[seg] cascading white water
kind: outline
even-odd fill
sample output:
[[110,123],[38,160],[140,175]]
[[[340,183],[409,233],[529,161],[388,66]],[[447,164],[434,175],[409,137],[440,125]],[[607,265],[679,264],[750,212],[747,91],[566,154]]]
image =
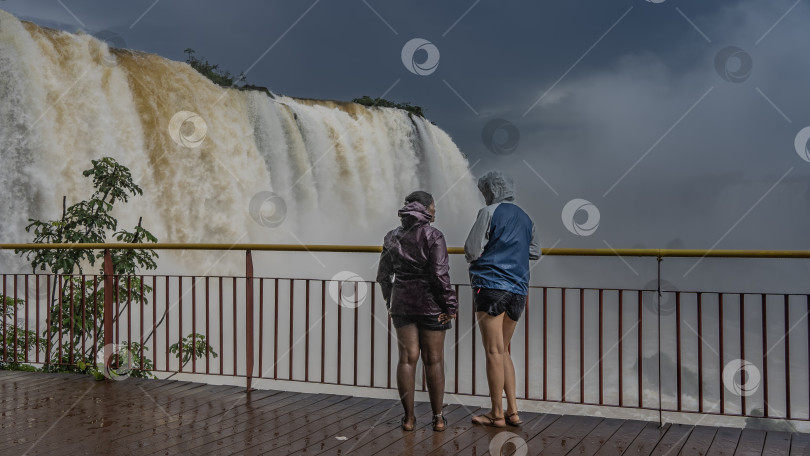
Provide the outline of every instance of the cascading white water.
[[[461,244],[481,202],[466,160],[446,133],[423,119],[395,109],[363,107],[357,104],[267,96],[264,92],[222,89],[186,65],[146,53],[114,49],[86,34],[74,34],[43,28],[0,12],[0,242],[23,242],[31,239],[24,229],[28,218],[55,219],[60,215],[63,194],[70,205],[89,196],[92,190],[89,180],[80,175],[93,159],[111,155],[130,170],[145,194],[132,200],[116,214],[123,227],[131,228],[142,215],[144,225],[163,242],[271,243],[280,242],[379,244],[385,231],[397,225],[396,212],[406,194],[419,188],[433,193],[438,200],[437,226],[444,230],[451,246]],[[199,273],[210,272],[217,256],[206,254],[177,254],[181,269]],[[256,223],[268,192],[278,195],[286,206],[286,213],[276,204],[272,223]],[[197,113],[205,124],[182,123],[173,140],[170,130],[172,118],[179,112]],[[219,267],[218,272],[240,272],[241,261]],[[190,140],[204,132],[204,140],[198,145],[176,140],[178,136]]]

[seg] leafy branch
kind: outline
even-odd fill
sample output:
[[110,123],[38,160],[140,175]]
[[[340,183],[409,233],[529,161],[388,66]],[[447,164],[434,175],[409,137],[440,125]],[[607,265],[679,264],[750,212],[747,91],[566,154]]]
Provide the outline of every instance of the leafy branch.
[[228,71],[220,69],[219,64],[212,64],[204,57],[198,58],[195,56],[196,50],[188,48],[183,51],[187,55],[186,62],[190,66],[217,85],[224,87],[233,87],[238,84],[246,84],[246,77],[244,73],[240,73],[238,76],[234,76]]

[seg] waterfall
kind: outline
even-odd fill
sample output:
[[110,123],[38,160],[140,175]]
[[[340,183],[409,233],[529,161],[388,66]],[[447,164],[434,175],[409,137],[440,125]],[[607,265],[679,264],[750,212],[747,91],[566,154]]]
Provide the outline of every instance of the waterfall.
[[[109,155],[128,167],[145,194],[132,200],[115,213],[122,227],[131,228],[142,215],[144,225],[163,242],[360,244],[379,245],[385,232],[398,224],[396,213],[407,193],[419,189],[431,192],[438,200],[437,226],[445,232],[449,245],[460,245],[482,202],[463,156],[447,134],[426,120],[396,109],[361,106],[353,103],[303,99],[219,87],[187,65],[147,53],[111,48],[86,33],[73,34],[37,26],[0,12],[0,242],[26,242],[32,238],[24,231],[28,218],[58,219],[64,194],[69,205],[88,197],[92,191],[91,181],[80,174],[95,159]],[[214,264],[213,254],[163,253],[188,271],[203,274]],[[239,261],[224,269],[233,272],[241,270]]]

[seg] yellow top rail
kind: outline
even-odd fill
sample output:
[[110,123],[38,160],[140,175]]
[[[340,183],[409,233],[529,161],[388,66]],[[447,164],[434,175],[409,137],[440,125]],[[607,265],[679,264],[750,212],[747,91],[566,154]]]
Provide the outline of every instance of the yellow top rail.
[[[280,251],[303,252],[365,253],[381,253],[382,246],[334,245],[268,244],[225,244],[203,243],[166,243],[144,244],[120,243],[76,243],[46,244],[20,243],[22,244],[0,244],[0,250],[28,249],[41,250],[63,249],[116,250],[150,249],[159,250],[187,250]],[[585,249],[563,248],[548,248],[542,250],[543,255],[555,256],[636,257],[652,257],[656,258],[673,257],[757,258],[777,258],[781,259],[798,258],[810,259],[810,251],[792,250],[710,250],[688,249]],[[464,249],[459,247],[448,247],[448,254],[464,254]]]

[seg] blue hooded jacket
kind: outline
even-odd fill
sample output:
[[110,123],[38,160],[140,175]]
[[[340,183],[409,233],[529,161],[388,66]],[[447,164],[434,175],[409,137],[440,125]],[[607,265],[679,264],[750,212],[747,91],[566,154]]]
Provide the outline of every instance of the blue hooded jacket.
[[512,180],[495,170],[482,177],[478,183],[478,187],[487,199],[488,205],[481,209],[465,243],[465,257],[470,264],[469,271],[471,284],[474,289],[479,288],[502,290],[527,296],[530,272],[529,261],[540,259],[541,249],[535,230],[534,224],[528,215],[514,203],[514,192]]

